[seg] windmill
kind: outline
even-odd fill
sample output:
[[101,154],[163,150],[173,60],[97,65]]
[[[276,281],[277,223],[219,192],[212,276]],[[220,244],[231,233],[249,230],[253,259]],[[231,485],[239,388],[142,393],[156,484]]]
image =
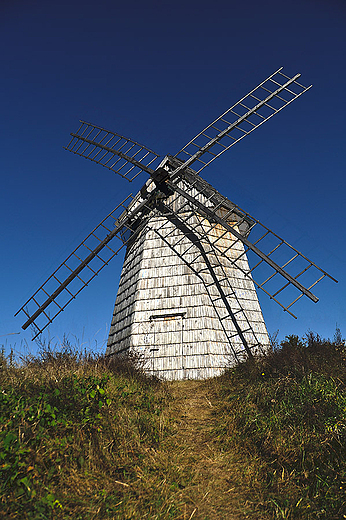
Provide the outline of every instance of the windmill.
[[22,329],[33,326],[37,337],[115,256],[126,246],[126,252],[106,351],[108,355],[141,352],[147,361],[148,370],[166,379],[205,378],[219,374],[228,366],[269,348],[269,339],[256,291],[261,290],[295,318],[290,307],[304,296],[318,302],[311,289],[325,277],[334,278],[260,222],[220,193],[200,175],[201,171],[222,154],[309,89],[298,82],[300,73],[290,78],[280,68],[204,129],[176,154],[161,157],[150,149],[129,138],[83,121],[67,146],[68,150],[110,169],[131,182],[143,172],[149,176],[138,193],[127,197],[92,231],[19,310],[27,317]]

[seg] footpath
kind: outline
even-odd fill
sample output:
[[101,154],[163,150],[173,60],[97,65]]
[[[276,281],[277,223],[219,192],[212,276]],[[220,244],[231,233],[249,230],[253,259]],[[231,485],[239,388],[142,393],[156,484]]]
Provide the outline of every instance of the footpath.
[[239,462],[230,459],[230,454],[223,452],[215,437],[215,419],[213,415],[213,409],[217,404],[216,397],[213,393],[210,384],[202,381],[182,381],[170,383],[170,391],[173,396],[172,407],[172,417],[174,417],[176,433],[168,440],[169,445],[165,446],[165,450],[171,450],[172,456],[187,478],[187,482],[180,491],[180,500],[183,505],[183,520],[213,520],[217,519],[234,520],[249,518],[246,514],[246,498],[241,495],[241,480],[245,478]]

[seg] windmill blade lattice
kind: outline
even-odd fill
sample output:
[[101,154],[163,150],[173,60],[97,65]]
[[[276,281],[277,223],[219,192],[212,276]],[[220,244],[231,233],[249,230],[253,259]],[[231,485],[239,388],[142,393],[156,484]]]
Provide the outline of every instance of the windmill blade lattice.
[[312,87],[305,87],[297,81],[301,74],[290,77],[282,73],[280,68],[220,116],[196,136],[174,156],[183,163],[178,170],[191,165],[197,161],[198,167],[194,167],[197,174],[218,157],[277,113]]
[[[224,263],[219,250],[214,245],[205,231],[201,217],[194,208],[183,202],[181,210],[172,211],[169,203],[160,201],[158,205],[157,217],[161,214],[166,217],[162,224],[152,229],[161,238],[202,282],[211,302],[224,334],[225,341],[229,346],[229,351],[235,359],[239,362],[247,356],[251,356],[255,353],[263,352],[261,342],[247,313],[244,309],[241,300],[226,273]],[[191,241],[188,247],[185,242],[185,236]],[[182,235],[177,235],[176,231],[177,227],[182,231]],[[182,203],[175,198],[174,204]]]
[[[291,306],[296,303],[304,294],[316,303],[319,299],[311,292],[312,288],[325,277],[337,281],[326,272],[256,219],[223,196],[209,184],[200,177],[186,170],[180,174],[180,181],[168,182],[175,191],[175,195],[169,199],[168,207],[174,212],[185,215],[185,221],[188,226],[192,213],[205,215],[205,230],[203,234],[196,229],[202,238],[208,238],[221,255],[229,257],[233,265],[242,271],[242,259],[246,253],[252,267],[250,272],[244,272],[245,276],[250,276],[257,287],[263,291],[293,317],[297,317],[290,310]],[[223,237],[230,231],[234,236],[234,242],[227,251],[220,247]],[[237,253],[236,242],[241,242],[245,247]],[[250,232],[252,240],[247,239]]]
[[76,133],[71,133],[72,138],[66,149],[105,167],[125,178],[131,182],[133,180],[144,171],[150,174],[155,168],[155,164],[160,156],[153,151],[135,141],[114,132],[109,131],[96,125],[82,121],[80,121],[81,124]]
[[[34,339],[52,322],[55,317],[63,311],[66,307],[98,274],[120,251],[139,230],[137,217],[148,212],[147,201],[133,205],[134,196],[130,195],[119,204],[81,243],[40,287],[34,294],[19,310],[16,315],[23,311],[27,319],[22,328],[25,329],[33,324],[35,331]],[[122,242],[113,248],[109,246],[109,242],[116,237]]]

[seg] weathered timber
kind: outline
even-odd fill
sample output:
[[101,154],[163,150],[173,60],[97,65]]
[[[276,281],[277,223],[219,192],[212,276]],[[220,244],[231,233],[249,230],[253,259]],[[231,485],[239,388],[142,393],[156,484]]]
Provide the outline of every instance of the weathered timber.
[[[147,371],[165,379],[201,379],[216,376],[248,355],[244,343],[254,353],[269,349],[268,335],[247,260],[242,243],[220,226],[212,223],[187,206],[180,196],[174,195],[161,203],[160,213],[153,211],[141,232],[128,246],[121,276],[107,347],[107,355],[135,352],[143,355]],[[243,342],[239,335],[239,329],[243,337]]]

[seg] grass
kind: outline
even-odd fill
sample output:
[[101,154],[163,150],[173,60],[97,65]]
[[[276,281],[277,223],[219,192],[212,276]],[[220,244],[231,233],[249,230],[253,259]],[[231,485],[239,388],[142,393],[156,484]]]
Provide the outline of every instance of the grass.
[[339,520],[346,517],[345,495],[346,481],[345,445],[346,435],[345,348],[343,342],[326,341],[311,333],[303,340],[291,335],[269,355],[240,365],[217,378],[203,382],[192,381],[165,383],[145,375],[139,360],[113,361],[92,353],[79,353],[67,341],[59,351],[43,345],[37,357],[28,357],[16,366],[2,355],[0,362],[0,518],[9,519],[180,519],[184,520],[253,519]]
[[217,426],[215,431],[225,451],[241,453],[251,475],[251,484],[257,503],[262,503],[268,518],[325,519],[346,519],[346,459],[345,455],[346,427],[346,399],[345,384],[346,354],[344,346],[326,341],[310,333],[304,342],[295,336],[290,336],[282,343],[281,348],[264,357],[253,362],[249,361],[214,381],[221,399],[217,412]]
[[[146,377],[130,363],[112,363],[99,356],[79,355],[69,345],[65,345],[60,353],[49,349],[36,358],[27,359],[21,367],[8,367],[1,371],[0,417],[1,509],[2,518],[65,518],[86,519],[98,517],[113,518],[129,518],[138,517],[149,508],[146,490],[141,490],[140,481],[136,492],[132,492],[131,484],[139,479],[137,468],[146,473],[147,453],[155,450],[165,434],[166,429],[163,408],[165,393],[162,385],[155,379]],[[162,500],[162,513],[166,507]]]

